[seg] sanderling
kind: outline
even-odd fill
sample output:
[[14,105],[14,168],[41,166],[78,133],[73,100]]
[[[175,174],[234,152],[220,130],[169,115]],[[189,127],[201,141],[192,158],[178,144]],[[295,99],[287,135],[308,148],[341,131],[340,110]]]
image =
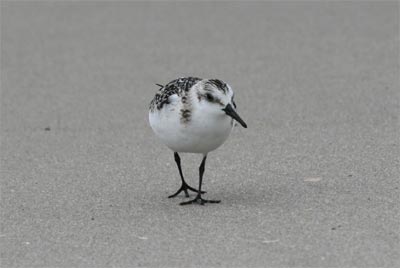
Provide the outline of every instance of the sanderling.
[[[206,200],[201,197],[202,193],[205,193],[201,189],[207,154],[222,145],[228,137],[235,124],[234,120],[238,121],[244,128],[248,128],[246,124],[236,112],[236,105],[234,101],[234,93],[229,85],[218,79],[202,79],[195,77],[186,77],[176,79],[165,85],[156,84],[161,87],[151,102],[149,112],[149,121],[152,128],[158,138],[164,143],[174,152],[174,156],[182,182],[181,186],[177,192],[168,198],[176,197],[180,192],[184,192],[186,197],[189,197],[188,189],[197,193],[196,198],[190,201],[179,203],[182,205],[197,203],[203,205],[206,203],[219,203],[221,200]],[[198,190],[190,186],[185,182],[181,167],[180,157],[178,153],[195,153],[202,154],[203,158],[199,170],[199,186]]]

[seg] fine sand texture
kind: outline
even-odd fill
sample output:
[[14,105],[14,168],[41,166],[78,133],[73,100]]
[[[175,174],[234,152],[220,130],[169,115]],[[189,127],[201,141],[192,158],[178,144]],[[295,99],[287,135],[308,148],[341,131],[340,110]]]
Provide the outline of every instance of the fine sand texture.
[[[1,1],[1,267],[366,267],[400,267],[399,96],[399,5],[398,1],[294,2],[209,2],[61,1]],[[205,198],[223,200],[220,204],[178,206],[185,198],[167,199],[181,184],[172,152],[157,140],[148,124],[148,105],[158,88],[155,83],[164,84],[175,78],[188,75],[223,79],[233,87],[240,114],[249,128],[236,127],[226,143],[208,156],[204,180]],[[190,185],[197,187],[200,155],[182,154],[183,171]]]

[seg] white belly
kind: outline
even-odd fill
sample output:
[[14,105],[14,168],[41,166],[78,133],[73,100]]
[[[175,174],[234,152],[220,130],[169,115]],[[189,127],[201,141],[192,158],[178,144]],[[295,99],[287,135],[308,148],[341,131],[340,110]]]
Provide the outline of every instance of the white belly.
[[150,124],[157,137],[173,151],[178,152],[200,153],[204,154],[214,150],[224,143],[228,137],[233,127],[232,119],[224,114],[214,117],[205,117],[201,112],[193,113],[191,120],[187,123],[182,123],[180,119],[180,110],[176,107],[168,107],[169,111],[159,111],[149,112],[149,118]]

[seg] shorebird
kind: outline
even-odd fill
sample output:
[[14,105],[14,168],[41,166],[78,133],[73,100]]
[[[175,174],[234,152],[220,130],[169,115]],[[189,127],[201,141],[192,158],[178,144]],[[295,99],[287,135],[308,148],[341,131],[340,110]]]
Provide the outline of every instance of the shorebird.
[[[205,165],[208,153],[216,149],[225,142],[237,122],[247,129],[246,124],[237,113],[233,90],[230,86],[221,80],[217,79],[203,79],[195,77],[183,77],[174,80],[165,85],[157,84],[160,88],[151,102],[149,109],[149,119],[150,125],[157,137],[168,147],[174,152],[174,158],[178,168],[182,183],[177,192],[168,197],[171,198],[176,196],[183,191],[186,197],[189,197],[189,190],[197,193],[196,197],[192,200],[180,203],[180,205],[213,203],[219,203],[221,200],[207,200],[202,198],[202,182],[205,169]],[[181,161],[179,153],[193,153],[202,154],[203,157],[199,169],[199,185],[198,190],[190,186],[185,182],[181,166]]]

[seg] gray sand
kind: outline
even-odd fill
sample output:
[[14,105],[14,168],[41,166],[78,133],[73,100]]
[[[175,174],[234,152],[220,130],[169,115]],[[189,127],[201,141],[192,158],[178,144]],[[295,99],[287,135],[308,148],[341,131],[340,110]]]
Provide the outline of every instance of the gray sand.
[[[181,266],[248,266],[391,267],[400,266],[399,113],[399,2],[285,3],[195,3],[81,2],[1,2],[1,263],[2,267],[24,266],[49,267]],[[207,198],[222,199],[222,204],[201,206],[178,206],[185,198],[167,199],[181,184],[172,153],[155,138],[147,122],[147,107],[157,89],[154,83],[165,83],[177,77],[187,75],[221,78],[234,87],[241,115],[249,125],[248,129],[237,127],[226,144],[209,155],[205,176],[205,189]],[[197,187],[197,172],[200,156],[182,155],[183,169],[189,183]]]

